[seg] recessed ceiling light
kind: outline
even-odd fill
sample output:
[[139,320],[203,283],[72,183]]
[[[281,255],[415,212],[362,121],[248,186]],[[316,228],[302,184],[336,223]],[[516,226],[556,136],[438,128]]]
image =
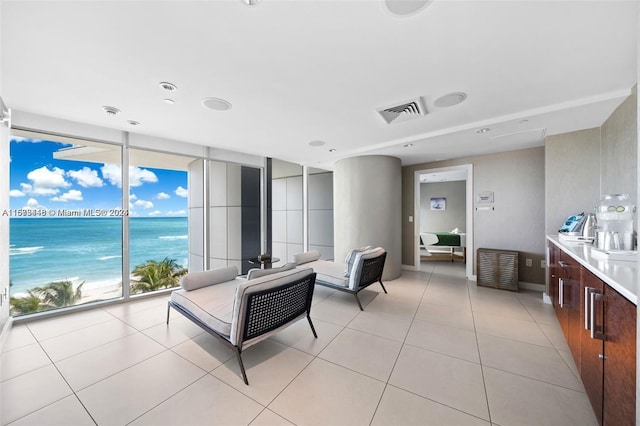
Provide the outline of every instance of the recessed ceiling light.
[[167,98],[163,100],[165,101],[164,102],[171,105],[175,104],[175,101],[173,99]]
[[107,113],[107,115],[113,116],[117,115],[120,111],[120,110],[114,107],[110,106],[102,106],[103,110]]
[[142,123],[132,120],[128,120],[128,123],[133,126],[137,126],[141,124]]
[[475,132],[480,134],[489,132],[492,129],[488,128],[482,128],[480,129]]
[[224,111],[228,110],[233,106],[229,102],[223,99],[208,97],[210,98],[204,98],[200,101],[206,108],[218,111]]
[[310,146],[317,147],[325,145],[325,142],[320,140],[313,140],[315,141],[310,141],[309,144]]
[[329,149],[329,153],[330,151],[332,153],[337,151],[338,150],[331,148],[333,149]]
[[161,82],[159,83],[162,89],[169,91],[173,91],[177,90],[177,86],[169,82]]
[[442,96],[435,100],[434,105],[439,108],[450,107],[462,103],[467,97],[466,93],[460,92],[453,92],[455,93],[450,93]]
[[414,145],[411,143],[406,143],[408,144],[404,144],[403,147],[408,148],[408,147],[412,147]]
[[243,3],[248,6],[254,6],[258,4],[260,0],[242,0]]

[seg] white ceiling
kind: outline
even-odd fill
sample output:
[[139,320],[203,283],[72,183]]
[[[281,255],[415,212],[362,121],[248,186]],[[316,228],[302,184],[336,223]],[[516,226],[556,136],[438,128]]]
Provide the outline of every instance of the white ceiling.
[[[330,167],[338,159],[354,155],[377,154],[400,156],[404,165],[543,145],[543,136],[599,126],[624,99],[636,83],[638,1],[473,1],[437,0],[416,14],[404,17],[392,15],[381,0],[264,0],[251,7],[238,0],[178,1],[34,1],[1,0],[1,94],[9,108],[34,113],[286,160],[316,167]],[[387,124],[375,110],[422,96],[430,113],[417,119]],[[449,108],[435,108],[433,100],[450,92],[466,92],[466,102]],[[199,102],[206,97],[224,98],[234,106],[226,112],[207,110]],[[115,117],[106,116],[102,108],[106,104],[123,111]],[[175,84],[179,89],[171,94],[158,86],[164,80]],[[309,146],[309,141],[326,141],[321,147]],[[484,126],[492,130],[481,135],[475,132]],[[177,102],[172,106],[162,101],[168,96]],[[139,121],[141,126],[131,127],[126,120]]]

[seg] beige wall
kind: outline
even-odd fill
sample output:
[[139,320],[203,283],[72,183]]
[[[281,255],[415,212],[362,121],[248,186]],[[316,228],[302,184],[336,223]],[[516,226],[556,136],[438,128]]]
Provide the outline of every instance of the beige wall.
[[555,235],[568,216],[583,212],[592,212],[600,197],[600,128],[579,131],[547,137],[545,143],[545,186],[546,221],[545,230],[546,235]]
[[[466,181],[454,181],[452,182],[444,182],[422,183],[420,186],[421,194],[420,201],[421,205],[420,214],[420,228],[421,232],[441,232],[450,231],[457,227],[462,232],[466,232]],[[446,209],[442,211],[430,209],[430,199],[433,197],[442,197],[446,198]]]
[[[582,212],[592,212],[603,194],[618,193],[628,193],[632,202],[637,205],[638,177],[637,154],[638,146],[637,123],[637,89],[634,88],[631,95],[616,109],[600,128],[596,128],[547,137],[545,142],[546,220],[545,230],[547,235],[557,234],[558,229],[566,218],[570,215]],[[635,229],[638,229],[636,217]]]
[[[413,245],[413,223],[408,221],[408,217],[414,215],[414,172],[420,170],[467,164],[473,164],[473,198],[475,203],[478,192],[493,191],[495,210],[474,211],[474,248],[494,248],[520,251],[520,281],[544,284],[545,270],[540,267],[540,261],[545,258],[544,213],[544,148],[539,147],[522,150],[415,165],[403,167],[402,188],[402,234],[403,240],[402,261],[403,265],[414,266],[415,247]],[[531,258],[533,265],[529,267],[524,266],[526,258]],[[472,262],[475,257],[475,253],[467,253]]]
[[638,149],[637,130],[637,86],[632,93],[615,111],[605,122],[601,128],[601,194],[626,193],[630,195],[630,199],[634,205],[637,205],[637,153]]

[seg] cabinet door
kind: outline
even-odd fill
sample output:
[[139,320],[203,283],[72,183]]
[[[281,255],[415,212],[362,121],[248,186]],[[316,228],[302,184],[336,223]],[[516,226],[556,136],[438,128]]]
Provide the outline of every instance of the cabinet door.
[[552,301],[552,305],[555,307],[558,302],[558,273],[557,269],[559,268],[558,262],[560,254],[560,249],[554,244],[548,241],[549,257],[547,266],[548,282],[548,294]]
[[635,425],[636,359],[636,306],[606,284],[604,289],[606,298],[605,307],[604,329],[606,337],[604,345],[604,410],[603,421],[604,425],[618,426]]
[[580,319],[580,297],[579,292],[580,272],[581,266],[572,258],[564,252],[561,252],[557,270],[558,282],[558,304],[556,308],[556,313],[566,340],[571,350],[577,365],[579,365],[579,355],[576,358],[576,353],[579,354]]
[[565,290],[565,303],[567,311],[567,325],[568,333],[567,342],[571,351],[574,360],[579,372],[581,368],[581,339],[585,321],[581,321],[581,298],[580,289],[582,276],[581,272],[583,268],[578,262],[571,258],[566,260],[565,269],[567,276],[564,286]]
[[[603,424],[603,368],[604,368],[602,356],[604,348],[603,341],[595,336],[592,339],[590,327],[592,322],[591,317],[590,294],[594,292],[602,295],[604,291],[604,283],[598,278],[584,268],[582,269],[581,292],[581,320],[582,324],[581,353],[581,365],[580,374],[588,396],[595,414],[600,424]],[[593,323],[598,329],[603,323],[603,309],[598,310],[593,309],[594,316]]]

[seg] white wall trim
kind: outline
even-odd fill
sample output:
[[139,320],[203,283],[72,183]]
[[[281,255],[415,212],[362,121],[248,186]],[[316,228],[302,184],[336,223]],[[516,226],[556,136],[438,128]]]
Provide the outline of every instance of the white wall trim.
[[466,233],[467,251],[466,274],[467,278],[476,281],[470,277],[474,277],[474,241],[473,220],[474,216],[473,173],[473,164],[465,164],[453,166],[418,170],[414,172],[414,207],[413,211],[414,225],[414,263],[417,269],[415,270],[420,270],[420,253],[418,249],[419,245],[421,197],[420,184],[420,175],[454,171],[466,171]]

